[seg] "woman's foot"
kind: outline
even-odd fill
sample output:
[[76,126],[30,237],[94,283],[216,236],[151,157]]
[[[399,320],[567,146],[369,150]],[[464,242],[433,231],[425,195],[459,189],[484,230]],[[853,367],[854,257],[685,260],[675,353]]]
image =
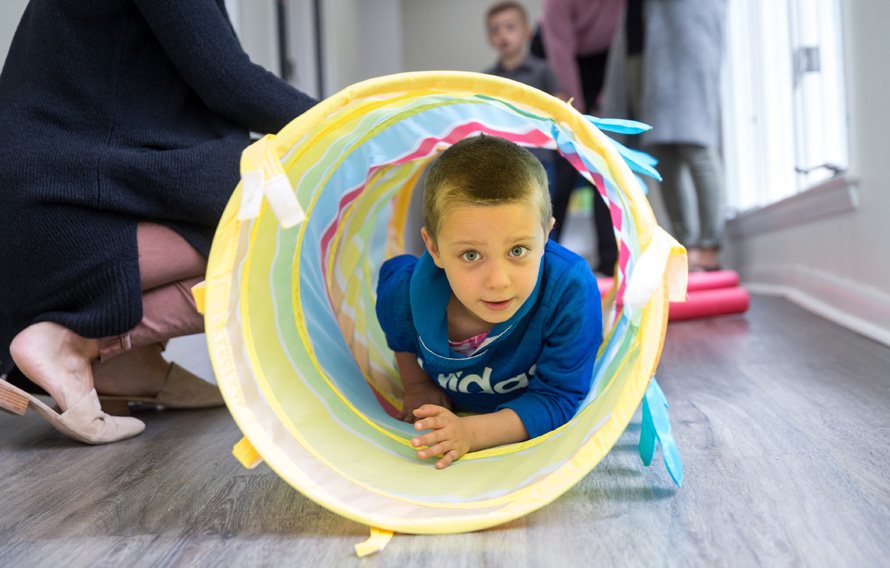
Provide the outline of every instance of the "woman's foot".
[[93,389],[93,381],[91,369],[91,360],[98,356],[98,342],[94,339],[87,339],[58,324],[51,322],[42,322],[32,325],[19,333],[13,340],[10,346],[10,351],[15,364],[24,375],[49,393],[63,412],[87,396]]
[[103,361],[93,361],[92,372],[95,388],[100,395],[149,397],[157,395],[162,389],[170,370],[170,363],[162,357],[163,346],[159,343],[134,347],[127,351]]
[[110,414],[126,416],[129,411],[128,402],[136,402],[178,409],[194,409],[215,407],[225,405],[218,387],[205,381],[174,363],[170,363],[162,356],[163,346],[159,343],[137,347],[104,361],[93,363],[94,383],[104,410]]
[[705,271],[715,271],[720,269],[720,265],[718,253],[718,249],[714,248],[702,248],[699,255],[698,266]]
[[50,322],[41,322],[30,326],[17,335],[10,346],[12,358],[22,373],[49,393],[57,403],[62,413],[57,412],[33,396],[4,381],[0,385],[0,410],[22,415],[29,408],[37,412],[59,431],[70,437],[88,444],[104,444],[132,437],[142,432],[146,425],[137,419],[113,417],[102,411],[93,383],[91,361],[98,356],[98,341],[82,337],[61,325]]
[[720,270],[720,266],[718,253],[718,249],[714,248],[700,248],[692,247],[687,250],[688,272],[704,272]]

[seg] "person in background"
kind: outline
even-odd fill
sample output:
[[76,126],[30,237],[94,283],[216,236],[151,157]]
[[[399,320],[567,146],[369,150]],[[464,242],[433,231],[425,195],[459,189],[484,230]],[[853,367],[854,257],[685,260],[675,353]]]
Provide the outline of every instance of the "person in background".
[[9,381],[0,381],[0,409],[22,414],[30,406],[68,436],[90,444],[113,442],[139,434],[145,425],[135,418],[110,416],[101,409],[98,395],[112,395],[177,407],[201,407],[223,404],[217,388],[164,360],[160,353],[169,338],[204,331],[189,288],[203,278],[212,236],[238,178],[241,151],[250,143],[250,132],[276,132],[317,102],[251,61],[239,45],[222,0],[31,0],[18,26],[0,77],[0,183],[3,196],[0,218],[0,375],[10,373],[14,367],[56,400],[59,413]]
[[[531,86],[563,100],[567,100],[547,61],[532,54],[527,49],[532,36],[532,31],[525,8],[516,1],[504,1],[491,5],[486,14],[486,30],[488,40],[492,47],[498,51],[499,59],[494,65],[484,70],[485,73],[517,81]],[[554,180],[557,151],[538,148],[529,148],[530,152],[542,162],[548,175],[548,180]],[[554,186],[551,182],[551,194]]]
[[654,127],[641,138],[642,149],[650,152],[659,161],[658,168],[663,177],[661,186],[663,198],[675,238],[688,249],[689,271],[707,271],[720,269],[718,254],[722,242],[724,219],[722,207],[724,188],[720,160],[717,153],[720,123],[720,78],[725,38],[726,0],[628,0],[627,12],[610,52],[605,95],[605,114],[612,117],[629,118],[644,122]]
[[[604,79],[608,50],[623,10],[625,0],[544,0],[539,29],[540,39],[533,43],[532,53],[545,56],[572,105],[580,112],[586,114],[599,114],[599,101]],[[597,240],[598,260],[596,272],[612,277],[618,257],[618,250],[609,208],[597,194],[594,200],[594,221]],[[552,238],[559,241],[561,229],[564,224],[570,197],[579,180],[579,173],[564,159],[557,159],[555,168],[556,176],[553,207],[556,224]]]

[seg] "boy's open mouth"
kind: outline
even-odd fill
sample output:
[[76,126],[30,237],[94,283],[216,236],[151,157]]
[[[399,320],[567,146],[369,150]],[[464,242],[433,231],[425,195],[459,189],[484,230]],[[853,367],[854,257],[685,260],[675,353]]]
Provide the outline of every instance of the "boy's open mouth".
[[509,307],[511,301],[510,299],[502,301],[496,302],[484,301],[483,299],[483,303],[489,310],[496,311],[502,311]]

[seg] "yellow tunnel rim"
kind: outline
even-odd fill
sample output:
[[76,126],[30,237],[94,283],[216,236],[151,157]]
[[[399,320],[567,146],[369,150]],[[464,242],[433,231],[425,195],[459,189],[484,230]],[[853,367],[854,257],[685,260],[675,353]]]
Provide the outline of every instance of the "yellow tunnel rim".
[[[271,140],[278,156],[284,155],[307,134],[315,123],[355,101],[376,95],[424,90],[431,91],[480,93],[528,105],[549,114],[562,123],[577,136],[579,142],[594,150],[605,159],[615,180],[630,202],[635,232],[643,249],[647,248],[655,223],[654,215],[623,160],[605,136],[570,106],[541,92],[521,84],[482,74],[451,72],[421,72],[401,74],[368,80],[350,87],[323,101],[292,122]],[[208,266],[207,277],[206,315],[207,332],[214,368],[233,417],[245,435],[276,472],[293,485],[286,457],[278,455],[268,434],[252,416],[252,411],[239,401],[237,378],[232,376],[234,354],[225,336],[231,284],[228,280],[235,267],[235,250],[241,223],[236,220],[237,199],[232,198],[219,226]],[[599,458],[588,469],[584,464],[593,454],[606,452],[601,441],[590,439],[568,463],[533,487],[535,495],[515,501],[496,515],[470,515],[437,520],[404,519],[367,513],[323,491],[304,486],[296,487],[333,512],[362,523],[404,532],[455,532],[473,530],[502,523],[537,509],[570,488],[593,468]],[[656,293],[644,310],[644,329],[657,330],[660,336],[651,369],[640,369],[648,376],[630,392],[626,389],[608,424],[596,438],[611,437],[610,447],[616,441],[638,406],[660,352],[666,318],[666,301],[663,293]]]

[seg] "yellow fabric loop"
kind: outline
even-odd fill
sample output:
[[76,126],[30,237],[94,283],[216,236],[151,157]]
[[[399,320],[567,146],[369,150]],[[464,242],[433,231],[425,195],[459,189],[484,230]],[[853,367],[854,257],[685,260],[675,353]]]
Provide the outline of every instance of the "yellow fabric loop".
[[197,309],[199,313],[204,314],[205,312],[206,283],[207,281],[203,281],[192,287],[191,292],[195,301]]
[[257,451],[248,439],[244,436],[233,448],[233,455],[246,469],[251,469],[260,464],[263,460]]
[[389,543],[393,535],[393,531],[382,529],[375,527],[370,527],[370,537],[365,541],[355,545],[355,550],[358,557],[362,557],[382,551],[385,546]]

